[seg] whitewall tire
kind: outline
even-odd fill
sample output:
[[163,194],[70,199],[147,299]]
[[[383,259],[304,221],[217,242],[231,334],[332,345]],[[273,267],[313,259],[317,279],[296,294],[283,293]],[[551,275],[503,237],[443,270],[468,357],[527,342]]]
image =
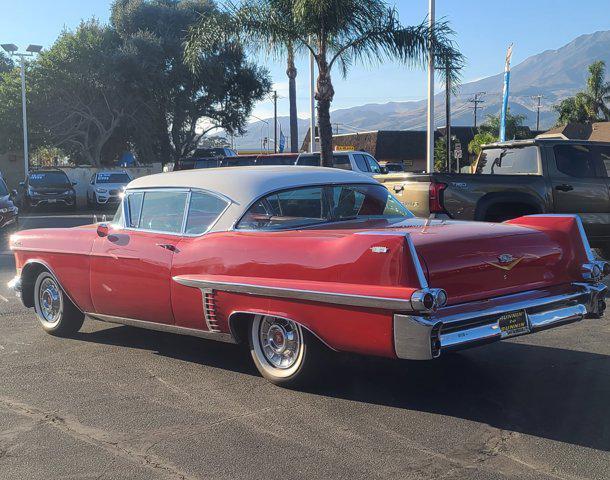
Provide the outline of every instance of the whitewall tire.
[[49,271],[42,271],[38,276],[35,282],[34,289],[34,305],[37,317],[42,327],[47,333],[58,336],[69,336],[77,332],[82,326],[84,319],[84,315],[71,301],[65,294],[55,277]]

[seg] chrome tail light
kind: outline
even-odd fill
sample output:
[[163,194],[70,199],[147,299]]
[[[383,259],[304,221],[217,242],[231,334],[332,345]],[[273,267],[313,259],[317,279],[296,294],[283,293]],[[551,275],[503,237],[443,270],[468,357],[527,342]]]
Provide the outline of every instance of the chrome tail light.
[[425,288],[415,291],[412,295],[410,300],[413,310],[420,312],[431,312],[446,305],[447,301],[447,295],[444,289],[436,288]]

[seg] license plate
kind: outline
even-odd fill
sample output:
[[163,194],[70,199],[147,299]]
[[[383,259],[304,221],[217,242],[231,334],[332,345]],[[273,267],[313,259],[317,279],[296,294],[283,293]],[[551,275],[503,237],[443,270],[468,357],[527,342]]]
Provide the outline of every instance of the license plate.
[[53,199],[55,198],[51,199],[48,199],[48,203],[56,203],[57,201],[57,199]]
[[522,311],[517,311],[506,313],[500,316],[498,320],[498,324],[501,331],[502,338],[506,338],[519,335],[525,334],[530,332],[529,322],[525,311],[521,310]]

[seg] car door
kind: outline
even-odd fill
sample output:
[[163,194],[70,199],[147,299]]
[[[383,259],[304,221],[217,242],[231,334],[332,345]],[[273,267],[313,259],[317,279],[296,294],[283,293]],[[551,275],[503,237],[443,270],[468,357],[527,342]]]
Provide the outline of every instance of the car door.
[[179,254],[177,247],[182,234],[187,200],[190,194],[188,190],[174,189],[130,191],[125,195],[119,217],[110,227],[109,234],[96,239],[93,246],[91,264],[91,295],[96,312],[100,314],[167,324],[175,323],[171,306],[171,268],[174,256]]
[[[230,204],[229,200],[212,192],[194,190],[191,194],[185,225],[184,235],[178,246],[180,253],[174,257],[171,276],[209,273],[210,266],[218,262],[219,254],[218,246],[223,242],[218,240],[209,240],[207,233]],[[171,283],[172,306],[176,325],[178,326],[203,330],[216,330],[216,325],[208,313],[203,310],[204,303],[201,290],[182,285],[176,282]]]
[[605,236],[610,216],[608,208],[609,198],[607,179],[603,178],[596,162],[594,147],[584,144],[557,144],[552,149],[554,160],[550,162],[549,168],[555,209],[555,213],[574,213],[580,216],[588,236],[593,239]]

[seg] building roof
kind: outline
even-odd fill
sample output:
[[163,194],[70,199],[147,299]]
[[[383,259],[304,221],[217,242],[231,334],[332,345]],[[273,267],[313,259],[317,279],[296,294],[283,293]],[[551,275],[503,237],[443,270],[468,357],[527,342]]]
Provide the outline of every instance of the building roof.
[[127,189],[148,188],[191,188],[208,190],[223,195],[238,205],[247,205],[264,194],[287,188],[319,184],[346,183],[378,183],[373,179],[356,172],[332,168],[301,166],[248,166],[244,167],[232,167],[188,170],[150,175],[135,179],[127,185]]
[[610,122],[596,122],[591,124],[571,123],[564,126],[556,127],[541,135],[537,138],[545,138],[562,137],[566,139],[577,140],[585,140],[603,142],[610,142]]

